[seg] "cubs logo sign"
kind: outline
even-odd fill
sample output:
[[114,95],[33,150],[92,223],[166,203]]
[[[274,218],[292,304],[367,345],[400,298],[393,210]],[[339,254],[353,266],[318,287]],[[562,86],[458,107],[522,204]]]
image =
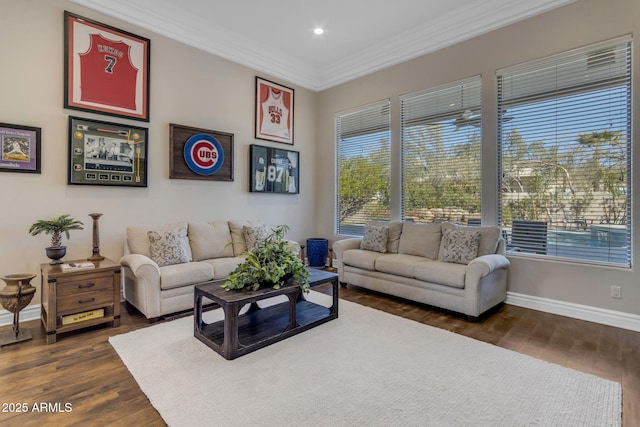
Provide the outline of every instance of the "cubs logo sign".
[[222,166],[224,162],[224,151],[220,143],[212,136],[205,134],[197,134],[190,137],[186,142],[184,148],[184,158],[187,165],[193,172],[200,175],[207,176],[215,174]]

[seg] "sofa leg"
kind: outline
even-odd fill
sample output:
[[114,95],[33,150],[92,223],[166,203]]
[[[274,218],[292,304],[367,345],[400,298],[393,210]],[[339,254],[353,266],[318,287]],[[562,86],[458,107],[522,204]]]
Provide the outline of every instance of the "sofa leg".
[[466,319],[468,322],[472,322],[474,323],[478,321],[479,319],[479,317],[478,316],[474,316],[466,315]]
[[346,287],[347,285],[347,283],[345,282],[339,282],[341,287]]

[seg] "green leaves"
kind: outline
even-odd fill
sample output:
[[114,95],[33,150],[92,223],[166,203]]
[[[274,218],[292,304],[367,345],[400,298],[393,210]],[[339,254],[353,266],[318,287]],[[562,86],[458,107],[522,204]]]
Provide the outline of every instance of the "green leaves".
[[82,230],[83,222],[73,219],[68,213],[49,220],[38,220],[29,228],[29,233],[33,236],[43,233],[52,235],[51,242],[51,247],[60,247],[62,242],[61,234],[64,232],[67,239],[70,238],[69,230]]
[[308,282],[309,274],[301,260],[295,252],[288,248],[288,244],[284,238],[285,234],[290,228],[285,225],[280,225],[272,230],[265,238],[257,242],[253,248],[242,255],[245,259],[229,276],[223,285],[226,290],[236,289],[257,290],[262,284],[270,283],[274,289],[279,289],[290,277],[293,284],[301,287],[305,293],[309,288]]

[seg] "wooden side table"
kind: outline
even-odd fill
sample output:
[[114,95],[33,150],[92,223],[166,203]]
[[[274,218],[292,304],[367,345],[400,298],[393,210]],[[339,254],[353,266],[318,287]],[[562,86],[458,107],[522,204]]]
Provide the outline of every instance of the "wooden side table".
[[[41,271],[42,282],[41,293],[42,298],[41,319],[47,334],[47,344],[56,343],[57,334],[109,322],[115,327],[120,326],[120,265],[106,258],[102,260],[93,261],[95,269],[67,272],[63,272],[61,265],[41,264]],[[86,260],[77,260],[74,262],[86,262]]]

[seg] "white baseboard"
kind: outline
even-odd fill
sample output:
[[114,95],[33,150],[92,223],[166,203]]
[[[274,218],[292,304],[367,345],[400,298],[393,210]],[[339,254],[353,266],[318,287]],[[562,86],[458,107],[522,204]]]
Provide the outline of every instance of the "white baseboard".
[[627,313],[572,303],[538,297],[518,293],[508,292],[505,303],[512,305],[564,316],[597,323],[640,332],[640,315],[636,315]]
[[[40,319],[41,309],[41,304],[36,304],[34,305],[30,305],[24,308],[20,313],[20,323],[28,321]],[[7,310],[0,310],[0,326],[13,325],[13,314]]]

